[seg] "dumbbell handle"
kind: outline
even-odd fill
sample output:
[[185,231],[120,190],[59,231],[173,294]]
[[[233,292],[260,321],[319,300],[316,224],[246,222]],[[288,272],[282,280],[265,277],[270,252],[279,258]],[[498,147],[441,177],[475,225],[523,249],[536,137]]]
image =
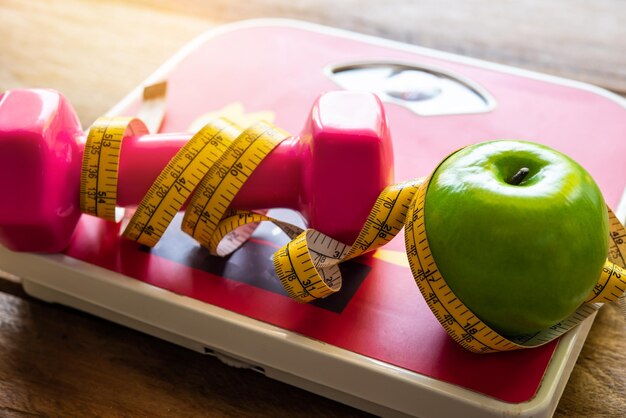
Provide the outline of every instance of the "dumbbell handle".
[[[187,133],[167,133],[163,134],[151,134],[125,138],[122,142],[120,153],[117,196],[117,204],[122,207],[135,206],[140,202],[161,171],[180,149],[192,136]],[[236,209],[259,209],[278,207],[297,209],[300,188],[299,148],[296,138],[289,138],[282,143],[258,166],[232,202],[231,206]]]

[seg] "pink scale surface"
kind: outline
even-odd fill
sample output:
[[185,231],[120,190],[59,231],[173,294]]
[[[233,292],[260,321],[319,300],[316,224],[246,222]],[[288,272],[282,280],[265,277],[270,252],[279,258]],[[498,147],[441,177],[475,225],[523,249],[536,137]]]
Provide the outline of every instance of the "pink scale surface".
[[[447,69],[475,81],[490,92],[498,103],[494,110],[482,114],[422,117],[398,105],[385,104],[394,143],[395,173],[397,181],[428,175],[445,155],[465,145],[486,140],[510,138],[531,140],[552,146],[579,161],[597,180],[609,204],[615,208],[625,186],[626,168],[618,159],[626,150],[626,116],[624,108],[609,99],[588,91],[528,78],[353,39],[287,27],[249,27],[219,34],[199,46],[174,68],[168,78],[168,109],[161,132],[185,131],[198,116],[240,101],[247,112],[275,111],[275,124],[293,133],[300,132],[312,104],[320,93],[340,88],[321,72],[326,65],[366,59],[407,61]],[[227,309],[401,368],[472,390],[506,402],[519,403],[534,398],[558,341],[530,350],[475,356],[456,345],[440,326],[421,297],[408,268],[370,256],[344,264],[344,290],[321,302],[305,305],[294,302],[283,292],[274,273],[270,254],[287,241],[264,225],[240,251],[225,259],[212,258],[173,224],[157,247],[150,251],[120,238],[117,226],[83,215],[66,255],[127,275],[163,289]],[[403,251],[402,236],[393,240],[385,249]],[[136,103],[121,113],[134,114]]]

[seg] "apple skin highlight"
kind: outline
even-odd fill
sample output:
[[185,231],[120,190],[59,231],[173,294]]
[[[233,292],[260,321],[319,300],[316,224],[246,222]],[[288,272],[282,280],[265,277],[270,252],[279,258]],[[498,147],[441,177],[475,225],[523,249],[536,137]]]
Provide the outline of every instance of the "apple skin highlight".
[[[548,147],[531,142],[502,140],[482,143],[467,147],[453,154],[443,161],[432,176],[425,199],[425,227],[432,254],[439,270],[455,294],[471,311],[492,328],[505,336],[516,336],[535,333],[556,324],[570,315],[581,305],[597,282],[608,253],[609,226],[606,205],[598,187],[588,172],[570,158]],[[523,168],[528,168],[518,185],[507,183]]]

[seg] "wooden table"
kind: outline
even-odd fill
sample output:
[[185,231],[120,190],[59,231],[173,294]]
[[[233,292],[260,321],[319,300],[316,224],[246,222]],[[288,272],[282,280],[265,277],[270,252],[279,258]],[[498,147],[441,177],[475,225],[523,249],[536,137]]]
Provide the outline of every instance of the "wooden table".
[[[626,3],[616,0],[591,2],[561,0],[557,1],[493,2],[486,0],[429,2],[410,0],[387,1],[267,0],[254,2],[135,0],[130,2],[61,0],[52,4],[31,0],[1,0],[0,11],[0,90],[19,87],[50,87],[63,91],[75,106],[85,127],[109,108],[186,42],[214,25],[244,18],[275,16],[308,20],[594,83],[626,95]],[[0,277],[0,416],[364,416],[362,412],[266,378],[253,372],[233,369],[213,359],[74,310],[33,300],[22,291],[18,278],[2,273]],[[560,402],[555,416],[623,416],[626,405],[626,326],[615,307],[609,305],[600,312]]]

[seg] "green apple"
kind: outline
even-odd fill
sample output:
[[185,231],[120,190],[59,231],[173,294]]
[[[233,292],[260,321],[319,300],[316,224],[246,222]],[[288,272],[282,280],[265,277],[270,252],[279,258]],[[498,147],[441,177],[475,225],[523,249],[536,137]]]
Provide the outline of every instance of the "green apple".
[[457,297],[476,315],[493,329],[506,336],[530,334],[548,328],[573,313],[591,291],[600,275],[607,256],[609,232],[607,210],[600,190],[589,174],[572,159],[543,145],[519,141],[493,141],[470,146],[451,155],[436,169],[426,192],[424,213],[426,233],[434,259],[442,275]]

